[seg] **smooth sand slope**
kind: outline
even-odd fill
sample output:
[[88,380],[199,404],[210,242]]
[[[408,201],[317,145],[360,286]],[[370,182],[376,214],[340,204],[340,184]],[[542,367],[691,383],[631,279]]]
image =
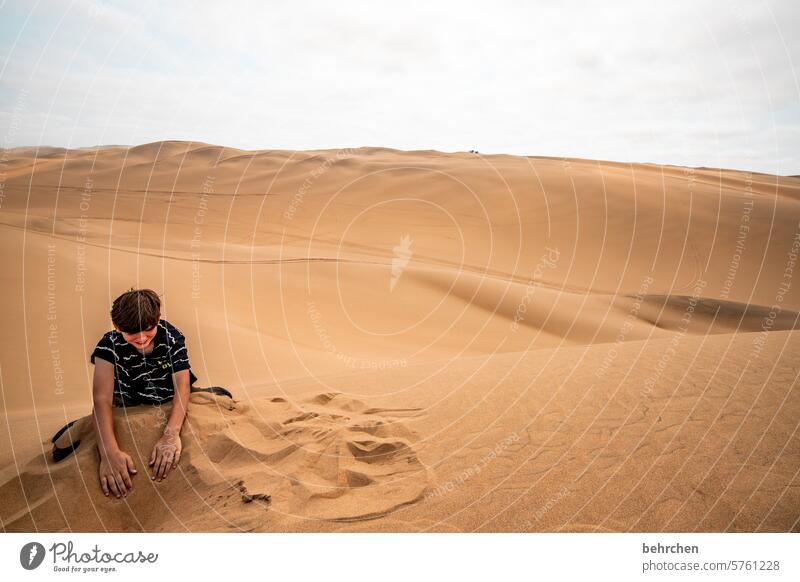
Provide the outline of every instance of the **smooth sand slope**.
[[[0,519],[5,530],[286,531],[800,531],[800,394],[798,390],[800,309],[800,179],[732,171],[574,160],[363,148],[337,151],[244,151],[198,143],[164,142],[140,146],[74,150],[22,148],[0,152],[3,322],[0,380],[5,423],[0,435]],[[117,432],[141,470],[126,501],[104,498],[96,484],[97,457],[90,428],[74,426],[82,441],[77,454],[58,464],[48,461],[49,437],[65,423],[90,412],[91,349],[110,325],[107,314],[113,297],[130,287],[151,287],[163,294],[164,316],[184,332],[200,385],[226,385],[237,400],[196,394],[183,432],[184,455],[179,472],[155,485],[144,474],[159,420],[157,410],[130,410],[117,418]]]

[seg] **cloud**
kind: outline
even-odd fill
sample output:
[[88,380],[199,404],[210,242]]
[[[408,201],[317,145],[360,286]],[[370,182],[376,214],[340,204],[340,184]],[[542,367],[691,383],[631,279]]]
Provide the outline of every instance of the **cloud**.
[[800,49],[792,23],[800,22],[800,6],[793,2],[672,2],[655,9],[651,4],[631,1],[608,4],[569,2],[430,3],[407,5],[378,1],[350,2],[154,3],[111,3],[84,0],[68,5],[47,1],[32,9],[27,3],[4,4],[0,54],[6,64],[0,82],[0,136],[7,128],[16,95],[25,90],[29,96],[13,139],[15,145],[48,144],[76,147],[104,143],[139,143],[162,139],[193,139],[237,147],[306,149],[368,145],[535,155],[554,155],[745,168],[778,173],[800,174],[800,139],[790,130],[800,123],[797,71]]

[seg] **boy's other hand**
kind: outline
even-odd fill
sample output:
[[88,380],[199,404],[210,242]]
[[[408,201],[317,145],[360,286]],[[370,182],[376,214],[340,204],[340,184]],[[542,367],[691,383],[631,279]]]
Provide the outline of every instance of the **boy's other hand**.
[[133,490],[133,485],[131,476],[137,473],[133,460],[128,454],[119,450],[115,450],[101,456],[99,468],[99,475],[101,487],[105,495],[114,494],[117,498],[126,497],[128,492]]
[[167,477],[170,470],[176,468],[180,459],[182,448],[182,444],[178,432],[167,427],[163,435],[155,445],[151,454],[150,465],[153,469],[153,473],[150,479],[160,481]]

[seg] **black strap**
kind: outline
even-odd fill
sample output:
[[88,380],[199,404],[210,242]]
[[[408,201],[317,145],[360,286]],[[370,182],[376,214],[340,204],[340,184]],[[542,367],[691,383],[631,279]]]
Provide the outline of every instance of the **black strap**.
[[53,461],[58,462],[69,456],[71,454],[77,449],[81,441],[77,440],[67,447],[61,448],[54,445],[52,452]]
[[61,435],[73,425],[77,420],[75,420],[68,423],[57,432],[51,439],[51,443],[55,443]]
[[51,439],[53,445],[52,456],[54,461],[58,462],[69,456],[73,452],[77,449],[81,441],[77,440],[73,442],[67,447],[58,447],[55,443],[65,432],[77,422],[77,419],[68,423],[57,432]]

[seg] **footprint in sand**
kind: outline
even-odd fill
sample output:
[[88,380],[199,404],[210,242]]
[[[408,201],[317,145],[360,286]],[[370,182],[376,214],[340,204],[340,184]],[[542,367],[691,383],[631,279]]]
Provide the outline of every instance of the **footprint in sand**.
[[[355,521],[380,517],[423,499],[429,485],[429,471],[418,459],[414,446],[415,437],[402,421],[421,412],[415,409],[370,408],[364,403],[341,394],[327,393],[295,400],[277,397],[243,402],[202,393],[192,394],[189,412],[181,434],[184,448],[180,468],[160,485],[137,477],[136,488],[125,502],[104,498],[96,481],[98,461],[93,426],[90,415],[78,420],[61,439],[67,444],[81,440],[77,451],[56,464],[49,452],[32,459],[18,474],[0,485],[0,522],[9,531],[146,531],[205,530],[240,526],[255,530],[271,529],[282,521],[294,518],[339,521]],[[143,406],[115,412],[115,430],[123,450],[129,451],[141,468],[157,436],[158,411]]]
[[422,499],[429,483],[429,474],[418,458],[413,445],[414,435],[402,422],[404,418],[420,414],[418,409],[373,408],[358,400],[336,393],[325,393],[294,401],[278,398],[255,401],[250,404],[237,404],[235,410],[229,412],[230,422],[213,431],[200,434],[200,453],[207,456],[211,466],[205,469],[239,476],[247,490],[270,495],[272,509],[281,513],[324,520],[347,521],[375,518]]

